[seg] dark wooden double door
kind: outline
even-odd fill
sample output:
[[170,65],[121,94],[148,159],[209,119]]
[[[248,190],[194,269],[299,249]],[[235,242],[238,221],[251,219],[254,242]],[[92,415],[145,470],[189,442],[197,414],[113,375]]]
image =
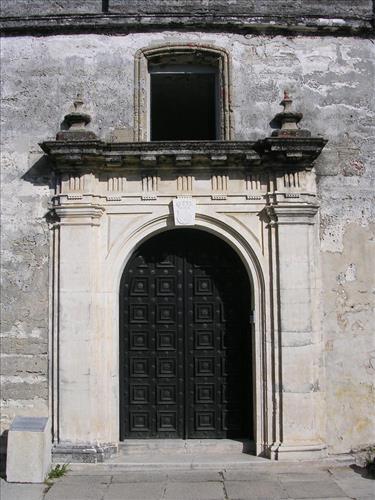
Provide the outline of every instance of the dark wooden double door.
[[121,281],[120,304],[120,342],[121,438],[250,438],[252,434],[252,407],[250,301],[249,281],[244,266],[235,252],[220,239],[203,231],[188,229],[179,229],[165,232],[148,240],[134,253],[125,270]]

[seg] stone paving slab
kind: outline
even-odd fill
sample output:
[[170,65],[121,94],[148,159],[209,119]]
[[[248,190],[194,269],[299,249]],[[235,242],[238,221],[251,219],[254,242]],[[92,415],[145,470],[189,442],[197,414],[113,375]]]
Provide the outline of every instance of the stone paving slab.
[[257,472],[250,470],[224,470],[222,473],[225,481],[261,481],[268,480],[275,475],[269,472]]
[[108,488],[108,484],[93,481],[93,477],[82,477],[80,481],[70,482],[71,477],[67,476],[52,485],[52,486],[45,496],[45,500],[103,500],[105,492]]
[[1,478],[0,489],[0,496],[1,500],[42,500],[43,498],[46,485],[42,484],[30,484],[8,483]]
[[346,496],[343,490],[332,480],[327,480],[323,481],[298,481],[282,482],[283,486],[287,492],[289,498],[298,499],[328,498],[342,497]]
[[202,482],[174,482],[168,483],[166,489],[163,500],[203,500],[224,500],[225,496],[224,487],[222,482]]
[[261,467],[247,466],[241,469],[226,469],[219,466],[215,469],[187,470],[170,470],[163,468],[154,471],[146,470],[144,472],[114,469],[105,464],[91,464],[75,467],[63,477],[55,481],[49,491],[43,495],[46,485],[24,484],[10,484],[2,481],[1,500],[178,500],[212,500],[287,499],[321,499],[340,500],[344,499],[375,500],[375,480],[364,477],[364,469],[345,466],[324,468],[320,465],[302,464],[268,463]]
[[110,484],[105,495],[105,500],[158,500],[162,499],[166,487],[165,483],[159,483],[138,482],[134,483],[124,483]]
[[369,497],[375,500],[375,481],[370,479],[359,478],[349,478],[345,479],[340,479],[339,482],[336,478],[336,482],[342,490],[348,496],[352,498],[356,498]]
[[263,481],[229,481],[225,482],[225,486],[228,499],[233,500],[267,499],[285,499],[289,498],[287,494],[278,481],[267,480],[269,481],[261,480]]
[[332,478],[340,487],[348,497],[359,499],[371,498],[373,500],[375,499],[375,478],[367,477],[363,470],[355,466],[350,467],[342,467],[329,469]]
[[208,470],[204,471],[194,470],[190,471],[177,472],[179,471],[168,473],[168,481],[173,482],[179,482],[177,481],[186,482],[198,482],[203,481],[207,482],[218,481],[222,481],[223,479],[222,473],[215,471]]
[[116,484],[117,483],[132,483],[145,482],[145,479],[149,483],[165,482],[167,479],[167,471],[162,472],[147,472],[146,474],[141,472],[128,472],[124,474],[114,474],[112,477],[112,483]]
[[310,472],[306,473],[302,472],[289,472],[277,473],[277,476],[280,481],[291,482],[296,481],[300,482],[305,481],[325,481],[333,479],[331,475],[328,471],[317,471],[315,472]]

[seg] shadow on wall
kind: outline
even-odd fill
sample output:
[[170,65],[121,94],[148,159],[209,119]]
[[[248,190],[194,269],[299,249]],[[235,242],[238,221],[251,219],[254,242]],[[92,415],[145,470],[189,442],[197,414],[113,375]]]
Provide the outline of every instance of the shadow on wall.
[[22,175],[22,179],[36,186],[47,186],[51,189],[55,189],[55,176],[51,166],[50,160],[49,160],[47,155],[44,155],[36,161],[26,173]]
[[[57,178],[53,169],[50,161],[47,155],[43,155],[34,163],[28,171],[21,176],[21,179],[34,185],[35,186],[41,186],[48,187],[54,193],[56,189]],[[46,207],[46,211],[44,217],[45,221],[50,224],[56,222],[56,217],[53,211]],[[51,198],[49,196],[49,203]]]

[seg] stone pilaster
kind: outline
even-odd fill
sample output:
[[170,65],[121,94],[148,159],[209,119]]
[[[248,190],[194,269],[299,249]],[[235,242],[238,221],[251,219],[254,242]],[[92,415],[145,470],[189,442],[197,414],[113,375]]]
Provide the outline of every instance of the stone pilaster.
[[106,395],[108,388],[104,385],[106,365],[106,352],[102,345],[103,339],[101,324],[101,311],[103,307],[102,294],[98,280],[98,268],[102,267],[100,247],[100,224],[104,209],[99,205],[82,201],[60,205],[54,208],[57,219],[58,241],[58,256],[55,273],[59,280],[58,295],[55,299],[58,320],[54,340],[58,351],[56,372],[57,406],[58,417],[55,426],[55,439],[58,443],[57,450],[60,455],[62,449],[69,449],[77,445],[90,445],[97,443],[108,443],[111,439],[102,423],[105,419]]
[[317,205],[291,203],[291,204],[269,206],[267,210],[269,217],[270,258],[272,271],[271,298],[273,317],[272,334],[272,350],[275,363],[273,378],[274,422],[274,442],[270,449],[271,457],[279,460],[321,457],[325,452],[323,421],[324,411],[324,401],[320,390],[321,364],[321,345],[317,319],[318,298],[317,283],[318,276],[316,215],[318,210]]

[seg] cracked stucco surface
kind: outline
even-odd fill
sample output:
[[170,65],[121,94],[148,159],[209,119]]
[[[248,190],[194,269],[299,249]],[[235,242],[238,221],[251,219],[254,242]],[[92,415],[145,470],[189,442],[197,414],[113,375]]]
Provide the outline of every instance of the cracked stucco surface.
[[[54,135],[75,94],[82,92],[92,114],[92,128],[103,138],[110,136],[115,128],[129,128],[133,126],[134,55],[139,48],[173,42],[207,43],[223,47],[231,54],[232,84],[232,105],[235,140],[256,139],[270,134],[269,122],[280,109],[278,104],[284,89],[288,88],[294,99],[294,108],[304,113],[303,127],[330,140],[317,163],[318,192],[321,205],[322,331],[325,341],[326,396],[327,404],[327,439],[331,452],[344,452],[375,440],[373,423],[375,347],[373,330],[374,238],[372,231],[374,180],[374,45],[371,40],[357,38],[256,36],[252,35],[165,32],[112,37],[104,35],[76,35],[39,38],[25,37],[2,39],[2,190],[3,231],[2,246],[3,285],[2,302],[3,398],[2,429],[6,429],[14,413],[47,413],[48,387],[48,300],[49,236],[45,217],[50,193],[37,162],[40,152],[37,143]],[[33,178],[27,172],[35,164]]]

